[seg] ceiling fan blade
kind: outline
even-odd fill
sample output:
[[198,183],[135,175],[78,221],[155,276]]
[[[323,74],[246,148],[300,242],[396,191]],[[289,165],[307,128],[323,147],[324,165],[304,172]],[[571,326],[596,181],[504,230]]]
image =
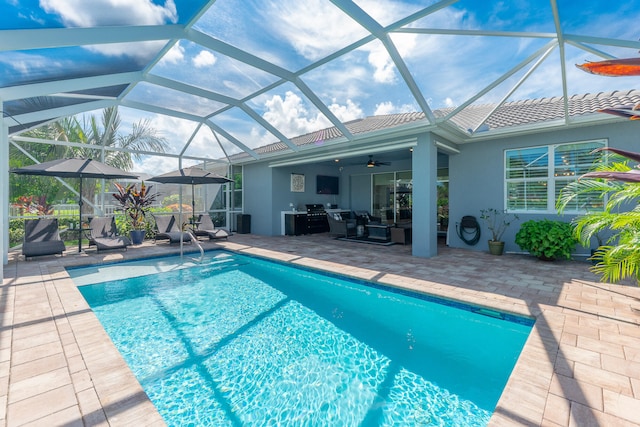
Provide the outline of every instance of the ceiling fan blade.
[[392,164],[389,162],[375,161],[375,166],[388,166]]
[[372,155],[369,155],[369,159],[366,163],[365,165],[370,168],[374,167],[387,166],[391,164],[390,162],[384,162],[376,160],[374,160]]

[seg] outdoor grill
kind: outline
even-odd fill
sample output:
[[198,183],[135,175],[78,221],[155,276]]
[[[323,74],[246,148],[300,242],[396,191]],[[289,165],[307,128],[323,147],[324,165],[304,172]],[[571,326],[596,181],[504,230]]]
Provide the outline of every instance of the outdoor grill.
[[326,232],[329,230],[328,223],[325,210],[323,204],[306,204],[307,216],[307,233],[317,233]]

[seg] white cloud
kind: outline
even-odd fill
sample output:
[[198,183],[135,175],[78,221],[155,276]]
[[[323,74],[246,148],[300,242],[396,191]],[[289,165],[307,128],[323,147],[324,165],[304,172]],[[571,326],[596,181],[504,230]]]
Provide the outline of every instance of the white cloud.
[[134,160],[134,172],[142,173],[154,176],[172,171],[178,169],[178,159],[176,158],[156,156],[145,156],[139,160]]
[[[67,27],[95,27],[117,25],[160,25],[168,22],[175,23],[178,18],[175,3],[171,0],[165,1],[164,5],[158,5],[149,0],[130,1],[126,0],[93,0],[89,2],[84,0],[40,0],[40,5],[45,12],[59,16],[63,24]],[[151,41],[140,43],[125,43],[92,45],[82,46],[88,50],[110,56],[120,56],[125,55],[137,59],[142,63],[149,60],[166,43],[161,41]]]
[[208,67],[214,65],[216,61],[216,57],[210,52],[206,50],[202,50],[191,60],[196,68],[203,68]]
[[194,135],[198,123],[170,116],[160,115],[154,115],[151,119],[151,126],[158,130],[168,140],[171,147],[168,151],[172,153],[178,153],[182,151],[186,143],[191,140],[190,144],[186,151],[187,154],[206,158],[218,158],[224,156],[213,136],[207,127],[203,126],[199,129],[198,133]]
[[141,65],[144,65],[154,57],[160,50],[164,46],[165,42],[161,41],[146,41],[148,42],[126,43],[105,44],[97,45],[85,45],[81,47],[90,51],[113,57],[125,56],[136,59]]
[[158,5],[149,0],[130,1],[126,0],[93,0],[89,2],[85,0],[40,0],[40,5],[45,12],[58,15],[66,27],[88,27],[118,25],[156,25],[168,22],[177,23],[177,10],[173,0],[168,0],[162,5]]
[[[189,140],[192,140],[185,152],[186,155],[212,159],[224,158],[224,154],[208,127],[203,126],[194,137],[193,134],[197,127],[196,123],[174,117],[154,114],[148,117],[150,121],[150,126],[156,129],[169,143],[168,153],[176,154],[182,151]],[[152,157],[145,156],[138,161],[134,161],[134,170],[138,172],[147,173],[151,175],[156,175],[178,169],[179,165],[178,158],[160,156]],[[201,162],[197,160],[184,159],[181,167],[187,167]],[[136,121],[145,118],[139,116],[131,119]]]
[[347,105],[341,105],[335,102],[328,106],[329,110],[342,122],[345,122],[360,118],[364,116],[363,110],[355,103],[351,100],[347,99]]
[[[288,41],[299,54],[310,60],[317,60],[337,50],[350,42],[355,41],[369,34],[363,27],[354,21],[350,17],[328,2],[316,0],[301,2],[271,2],[269,13],[274,24],[271,30]],[[397,82],[396,67],[381,42],[377,41],[368,44],[361,49],[368,52],[368,60],[373,69],[373,78],[376,82],[389,84]],[[402,16],[400,4],[393,2],[385,2],[382,6],[374,3],[368,5],[366,9],[380,16],[393,17],[398,17]],[[396,48],[403,56],[415,48],[416,36],[408,35],[402,39],[402,43],[396,44]],[[323,21],[322,27],[316,24]],[[285,25],[279,25],[283,20]]]
[[272,1],[268,3],[266,23],[272,23],[270,30],[287,40],[299,54],[310,60],[317,60],[327,55],[351,42],[363,37],[368,34],[363,28],[336,7],[329,2],[322,0],[312,0],[300,1],[295,0],[291,1]]
[[376,104],[376,108],[374,114],[375,115],[385,115],[402,113],[415,112],[417,107],[409,104],[405,104],[398,106],[389,101],[388,101]]
[[308,133],[322,128],[331,126],[331,123],[320,113],[314,116],[310,114],[302,102],[301,98],[289,90],[285,95],[284,100],[280,95],[275,95],[264,103],[267,110],[263,115],[266,120],[275,127],[287,137],[292,137]]
[[378,47],[370,49],[368,56],[368,62],[374,67],[373,79],[378,83],[389,83],[387,84],[395,83],[397,79],[395,71],[396,70],[395,65],[389,56],[387,50],[379,43]]
[[169,51],[165,54],[160,62],[164,65],[172,64],[171,65],[179,64],[184,61],[185,55],[185,48],[178,42],[176,42]]
[[419,6],[393,0],[355,0],[354,3],[358,4],[364,11],[383,26],[393,23],[419,9]]

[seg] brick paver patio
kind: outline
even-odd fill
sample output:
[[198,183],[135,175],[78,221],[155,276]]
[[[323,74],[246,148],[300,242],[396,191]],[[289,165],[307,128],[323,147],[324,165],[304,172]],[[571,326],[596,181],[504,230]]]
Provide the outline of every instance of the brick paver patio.
[[[585,261],[542,262],[525,255],[508,254],[500,257],[478,252],[441,246],[437,257],[428,259],[410,257],[410,246],[374,246],[334,240],[326,235],[268,237],[236,234],[227,241],[206,243],[207,248],[220,247],[330,271],[534,317],[536,323],[491,420],[491,426],[640,426],[640,287],[598,283]],[[11,253],[0,294],[0,423],[9,427],[27,425],[54,426],[121,426],[164,425],[163,421],[140,387],[64,269],[65,266],[90,264],[176,252],[180,248],[163,244],[145,243],[126,252],[116,251],[97,254],[92,250],[79,255],[71,250],[62,257],[49,256],[26,262],[18,259],[18,253]]]

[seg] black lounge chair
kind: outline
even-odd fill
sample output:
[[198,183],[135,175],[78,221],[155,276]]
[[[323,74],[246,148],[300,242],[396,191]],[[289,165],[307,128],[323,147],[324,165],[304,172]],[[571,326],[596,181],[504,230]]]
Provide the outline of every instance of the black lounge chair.
[[64,242],[61,240],[58,227],[58,220],[55,218],[38,218],[40,219],[25,220],[24,227],[24,239],[22,247],[22,254],[27,258],[37,256],[57,254],[62,255],[65,249]]
[[191,234],[186,232],[181,231],[176,218],[175,215],[168,216],[156,215],[152,215],[155,221],[156,234],[154,238],[154,242],[161,240],[169,240],[169,244],[179,243],[182,235],[182,241],[191,243]]
[[222,238],[227,239],[229,235],[227,231],[220,228],[216,228],[209,214],[205,214],[201,216],[200,214],[198,227],[194,230],[194,234],[198,237],[208,237],[210,240],[215,239],[220,239]]
[[132,245],[131,240],[127,237],[118,235],[114,217],[93,217],[89,223],[90,233],[89,242],[89,246],[94,245],[96,246],[98,252],[102,250],[123,249],[127,250],[128,246]]
[[331,235],[348,238],[349,237],[355,237],[357,233],[357,223],[355,219],[347,218],[343,218],[340,213],[326,213],[329,226],[329,234]]

